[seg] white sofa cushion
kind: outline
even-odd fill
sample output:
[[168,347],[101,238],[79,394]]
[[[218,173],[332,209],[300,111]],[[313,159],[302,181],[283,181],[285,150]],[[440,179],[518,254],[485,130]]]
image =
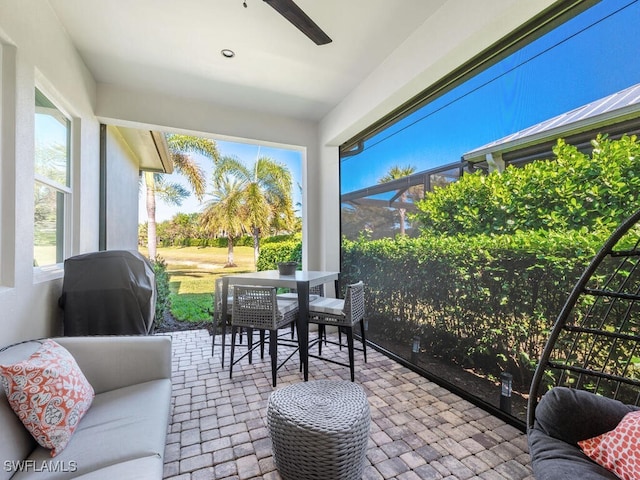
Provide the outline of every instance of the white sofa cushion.
[[68,350],[76,360],[82,371],[94,389],[96,394],[156,379],[171,378],[171,337],[158,335],[156,336],[106,336],[84,337],[64,337],[54,338],[57,342]]
[[[164,452],[166,433],[168,426],[170,409],[171,381],[166,379],[147,382],[102,393],[96,396],[90,409],[86,414],[68,445],[54,460],[63,465],[75,465],[74,471],[49,472],[46,480],[58,480],[75,478],[105,469],[117,469],[117,465],[148,458],[158,458],[155,472],[147,472],[148,478],[162,478],[162,457]],[[38,465],[52,460],[48,450],[38,446],[28,458]],[[16,473],[12,480],[20,480],[28,478],[42,478],[42,473],[32,471]],[[122,478],[116,475],[101,478]]]
[[309,305],[309,311],[310,315],[319,314],[328,314],[336,316],[343,315],[345,303],[343,299],[339,299],[326,297],[321,297]]
[[[298,294],[294,292],[288,292],[286,293],[282,293],[277,295],[277,299],[279,300],[290,301],[298,301]],[[319,298],[319,295],[315,294],[310,294],[309,297],[309,302],[313,302]]]

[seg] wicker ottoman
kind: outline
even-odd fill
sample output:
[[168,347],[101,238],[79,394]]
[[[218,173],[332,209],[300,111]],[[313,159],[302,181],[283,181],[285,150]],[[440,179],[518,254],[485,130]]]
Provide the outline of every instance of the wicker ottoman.
[[362,478],[370,425],[370,414],[368,401],[364,391],[360,386],[352,382],[322,380],[294,384],[275,391],[270,395],[267,411],[268,430],[272,441],[274,458],[276,465],[283,480],[358,480]]

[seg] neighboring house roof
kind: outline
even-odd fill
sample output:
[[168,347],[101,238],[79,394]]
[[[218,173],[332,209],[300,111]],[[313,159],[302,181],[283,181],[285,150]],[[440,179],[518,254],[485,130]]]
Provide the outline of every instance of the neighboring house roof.
[[[603,127],[616,126],[604,130],[612,136],[635,133],[640,129],[640,83],[542,122],[492,142],[464,154],[461,159],[470,163],[484,162],[489,154],[493,156],[501,155],[505,161],[520,161],[533,159],[536,155],[540,158],[543,151],[550,152],[550,141],[553,146],[558,138],[565,138],[568,143],[574,144],[590,140],[589,136]],[[526,148],[534,145],[538,146],[527,152]],[[504,155],[511,154],[509,159]]]

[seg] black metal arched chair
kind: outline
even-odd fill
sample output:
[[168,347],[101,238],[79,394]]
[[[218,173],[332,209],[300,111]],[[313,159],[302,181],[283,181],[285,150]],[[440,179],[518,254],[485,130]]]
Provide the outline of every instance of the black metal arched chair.
[[528,405],[527,428],[533,470],[537,480],[564,479],[617,479],[615,475],[590,460],[577,446],[578,441],[587,439],[614,429],[627,412],[638,409],[640,396],[640,209],[625,221],[610,237],[588,266],[575,286],[554,325],[532,380]]

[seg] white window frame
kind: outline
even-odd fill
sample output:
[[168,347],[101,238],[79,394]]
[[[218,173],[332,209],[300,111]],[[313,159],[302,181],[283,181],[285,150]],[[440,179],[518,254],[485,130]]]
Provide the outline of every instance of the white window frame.
[[[44,108],[35,106],[35,89],[39,90],[43,96],[56,107],[55,116],[61,116],[67,121],[68,137],[68,144],[67,167],[69,178],[69,186],[64,185],[43,175],[35,173],[35,144],[34,148],[34,178],[33,185],[35,190],[36,182],[63,194],[63,231],[61,236],[62,242],[62,261],[53,264],[38,266],[34,266],[34,281],[39,282],[61,277],[63,273],[64,260],[70,256],[72,251],[72,228],[74,200],[73,196],[74,174],[74,142],[76,133],[75,128],[75,118],[62,106],[66,103],[61,100],[59,95],[52,93],[52,89],[37,82],[34,88],[34,139],[35,137],[35,115]],[[35,237],[32,245],[35,247]]]

